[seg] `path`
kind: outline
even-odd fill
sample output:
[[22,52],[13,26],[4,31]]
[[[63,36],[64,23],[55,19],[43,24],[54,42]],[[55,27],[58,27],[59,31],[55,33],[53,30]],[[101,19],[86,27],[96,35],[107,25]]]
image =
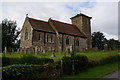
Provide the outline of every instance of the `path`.
[[116,71],[111,73],[107,75],[101,79],[98,80],[120,80],[120,70],[118,71]]

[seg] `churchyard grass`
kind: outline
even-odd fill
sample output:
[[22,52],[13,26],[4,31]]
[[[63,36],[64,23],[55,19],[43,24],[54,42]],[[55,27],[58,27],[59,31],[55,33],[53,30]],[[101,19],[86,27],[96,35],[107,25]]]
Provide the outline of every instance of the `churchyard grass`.
[[115,51],[110,51],[106,52],[102,51],[94,52],[82,52],[84,53],[80,52],[76,53],[78,55],[83,55],[87,56],[89,60],[99,61],[100,60],[103,58],[107,58],[106,57],[118,55],[119,50],[118,52],[117,50]]
[[[77,52],[76,55],[83,55],[87,56],[89,60],[99,61],[100,60],[103,58],[111,56],[118,55],[118,51],[110,51],[106,52],[102,51],[97,51],[99,52]],[[31,54],[33,55],[40,58],[49,58],[54,59],[55,62],[61,60],[62,57],[65,56],[70,56],[70,54],[66,54],[58,52],[54,52],[55,56],[56,57],[51,57],[52,53],[50,52],[48,52],[45,54],[41,52],[40,51],[38,55]],[[30,54],[25,54],[11,53],[3,53],[5,54],[0,54],[0,56],[13,57],[19,58],[23,56],[24,55],[28,55]]]
[[[84,79],[87,80],[88,79],[89,80],[98,80],[98,78],[101,78],[108,74],[117,70],[120,69],[120,67],[118,67],[118,64],[120,64],[120,61],[119,63],[117,62],[109,64],[98,66],[93,68],[89,68],[83,72],[80,73],[73,76],[63,76],[63,78],[71,78],[75,79],[80,78],[78,79],[82,78],[84,80]],[[85,78],[86,78],[86,79],[85,79]]]

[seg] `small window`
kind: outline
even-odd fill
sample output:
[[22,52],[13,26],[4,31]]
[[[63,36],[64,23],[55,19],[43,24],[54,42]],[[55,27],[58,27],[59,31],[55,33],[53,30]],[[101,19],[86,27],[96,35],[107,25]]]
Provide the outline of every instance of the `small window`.
[[42,41],[42,36],[43,35],[39,34],[39,40]]
[[69,38],[67,36],[66,40],[66,44],[69,45]]
[[49,40],[49,36],[47,34],[46,42],[50,41]]
[[51,36],[51,44],[53,41],[53,36]]
[[76,46],[79,46],[79,40],[77,38],[76,42]]
[[28,32],[25,32],[25,40],[29,39],[28,38]]

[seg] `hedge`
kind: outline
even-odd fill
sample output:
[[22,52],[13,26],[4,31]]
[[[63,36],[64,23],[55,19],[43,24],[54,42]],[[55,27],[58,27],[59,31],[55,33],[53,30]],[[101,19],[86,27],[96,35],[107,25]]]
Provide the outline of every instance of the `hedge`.
[[2,80],[34,80],[42,78],[50,78],[59,77],[60,75],[60,71],[56,69],[56,68],[49,65],[42,65],[44,66],[40,65],[10,65],[12,66],[4,67],[3,66],[2,73]]
[[62,65],[63,70],[63,74],[68,74],[66,75],[75,74],[81,72],[81,71],[86,69],[88,65],[88,58],[86,56],[74,55],[76,56],[68,57],[66,56],[62,58],[63,66]]
[[2,66],[6,66],[16,64],[39,64],[40,65],[50,63],[54,63],[54,60],[53,59],[45,58],[40,58],[36,57],[33,55],[25,55],[20,58],[11,57],[7,57],[3,56],[2,59]]

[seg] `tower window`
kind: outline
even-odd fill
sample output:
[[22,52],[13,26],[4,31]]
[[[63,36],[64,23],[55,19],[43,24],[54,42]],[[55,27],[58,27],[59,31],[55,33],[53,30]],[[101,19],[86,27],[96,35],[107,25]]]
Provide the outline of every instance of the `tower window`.
[[69,38],[67,36],[66,40],[66,44],[69,45]]

